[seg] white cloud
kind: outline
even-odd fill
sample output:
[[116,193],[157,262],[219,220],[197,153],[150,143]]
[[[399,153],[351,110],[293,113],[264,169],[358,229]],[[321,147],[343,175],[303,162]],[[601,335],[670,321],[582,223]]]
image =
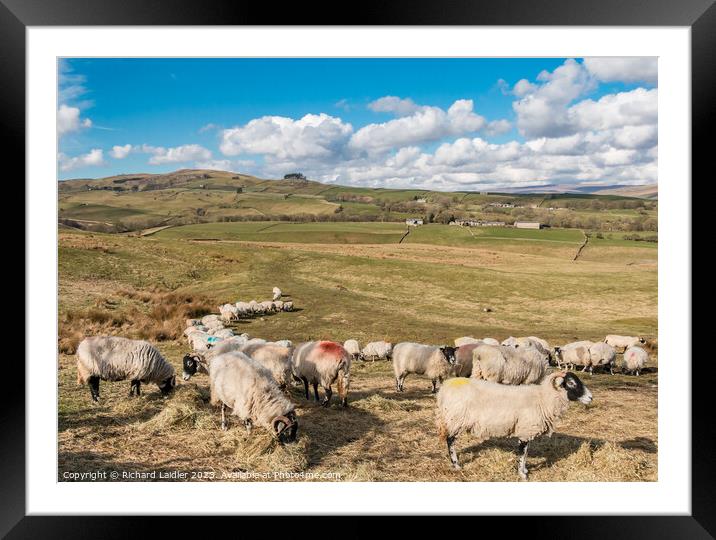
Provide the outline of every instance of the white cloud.
[[102,149],[92,149],[89,153],[73,157],[68,156],[63,153],[58,153],[58,160],[61,171],[68,171],[84,167],[99,166],[105,165]]
[[353,131],[351,124],[344,123],[341,119],[322,113],[320,114],[308,114],[298,120],[277,116],[266,116],[252,120],[245,125],[224,130],[220,147],[223,154],[230,156],[245,154],[266,154],[280,159],[327,158],[336,155],[344,145]]
[[349,147],[356,151],[372,151],[383,152],[394,148],[438,140],[444,137],[461,135],[476,132],[488,125],[484,117],[474,113],[472,100],[456,100],[446,112],[438,107],[422,106],[410,115],[397,118],[384,123],[366,125],[355,133],[350,140]]
[[132,151],[133,147],[130,143],[122,146],[118,145],[113,146],[110,152],[111,157],[118,159],[124,159]]
[[369,109],[375,112],[386,112],[393,113],[398,116],[405,116],[413,113],[419,109],[420,107],[409,98],[401,98],[394,96],[384,96],[368,104]]
[[584,65],[589,72],[601,81],[608,82],[618,81],[623,82],[643,82],[654,84],[657,82],[658,69],[658,57],[588,57],[583,60]]
[[214,123],[208,123],[199,128],[198,133],[203,133],[220,128],[220,126]]
[[62,104],[57,111],[57,132],[60,137],[67,133],[78,131],[82,128],[86,128],[91,127],[92,123],[89,118],[82,119],[80,116],[80,109],[76,107],[72,107]]
[[658,89],[647,90],[642,88],[638,88],[629,92],[606,95],[596,101],[589,99],[576,104],[566,111],[569,122],[575,130],[601,130],[627,126],[656,125],[658,113]]
[[211,151],[197,144],[189,144],[171,148],[155,147],[148,145],[142,145],[141,151],[153,154],[149,160],[149,164],[154,165],[158,165],[170,163],[179,163],[200,160],[209,160],[212,156]]

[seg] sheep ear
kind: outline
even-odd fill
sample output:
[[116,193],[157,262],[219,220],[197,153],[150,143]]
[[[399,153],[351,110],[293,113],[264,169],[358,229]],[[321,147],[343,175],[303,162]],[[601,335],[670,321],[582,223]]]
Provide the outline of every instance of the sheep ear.
[[554,387],[557,388],[561,387],[564,382],[564,377],[560,375],[556,377],[555,376],[553,383]]

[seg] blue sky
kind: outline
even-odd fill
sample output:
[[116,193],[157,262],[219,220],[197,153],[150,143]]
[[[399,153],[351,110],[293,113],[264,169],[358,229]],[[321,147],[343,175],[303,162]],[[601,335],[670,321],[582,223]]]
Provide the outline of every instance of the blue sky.
[[210,166],[272,178],[298,169],[316,180],[356,185],[445,189],[549,183],[645,183],[656,181],[656,60],[647,58],[617,59],[276,59],[100,59],[60,59],[58,104],[59,178],[96,177],[135,172],[165,172],[182,168]]

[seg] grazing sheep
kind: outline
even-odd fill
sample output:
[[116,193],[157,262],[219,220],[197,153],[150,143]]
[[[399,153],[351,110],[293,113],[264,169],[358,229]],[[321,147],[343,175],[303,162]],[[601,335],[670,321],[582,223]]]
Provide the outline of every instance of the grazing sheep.
[[460,468],[454,444],[457,436],[465,432],[470,432],[481,442],[496,437],[516,437],[519,441],[519,455],[518,473],[523,480],[527,479],[528,472],[526,462],[529,442],[545,433],[551,435],[556,425],[568,407],[570,401],[579,401],[586,404],[591,403],[592,395],[575,374],[562,371],[550,374],[538,385],[509,386],[470,378],[453,378],[446,381],[438,394],[436,416],[439,435],[446,442],[451,463],[456,470]]
[[460,347],[464,345],[471,344],[477,344],[482,343],[482,340],[467,336],[463,336],[465,337],[456,338],[454,341],[455,347]]
[[284,306],[284,302],[279,300],[272,302],[272,307],[273,311],[278,312],[284,311],[283,310]]
[[310,382],[313,387],[315,400],[319,402],[318,384],[324,389],[325,395],[322,405],[328,407],[332,394],[331,385],[335,382],[337,387],[342,406],[347,407],[347,395],[350,379],[351,356],[340,343],[329,341],[312,341],[298,345],[293,354],[293,374],[304,383],[306,399],[310,399],[308,387]]
[[563,365],[568,366],[568,369],[574,369],[575,366],[588,366],[590,362],[589,348],[594,344],[590,341],[584,340],[583,341],[573,342],[560,347],[555,347],[555,359],[561,370]]
[[195,351],[202,351],[207,350],[221,341],[223,340],[216,336],[209,335],[208,333],[200,332],[195,332],[190,334],[187,338],[191,347]]
[[[594,367],[604,366],[608,368],[611,374],[613,374],[613,370],[616,359],[616,351],[612,346],[604,342],[596,342],[589,348],[590,362],[588,367],[590,374],[593,373]],[[588,368],[586,366],[582,371],[584,371]]]
[[294,305],[292,301],[287,301],[283,303],[283,311],[288,312],[289,312],[293,311],[294,307]]
[[245,317],[249,316],[252,312],[252,310],[250,304],[246,302],[242,302],[240,301],[235,303],[235,307],[237,308],[238,313],[240,317]]
[[280,340],[272,342],[272,343],[283,347],[293,348],[293,344],[291,340]]
[[641,370],[648,360],[649,356],[647,352],[643,348],[636,346],[630,347],[624,352],[622,362],[622,369],[627,372],[639,376]]
[[523,348],[515,348],[507,346],[500,346],[480,345],[471,352],[473,356],[471,377],[508,385],[534,384],[540,381],[545,374],[548,364],[546,355],[531,347]]
[[239,316],[239,311],[235,304],[225,304],[219,307],[220,315],[222,321],[226,322],[230,322],[234,320],[238,320]]
[[222,354],[235,351],[239,351],[247,344],[248,340],[243,336],[236,336],[220,341],[213,347],[194,351],[184,356],[183,361],[183,379],[187,381],[198,372],[208,374],[211,361],[216,357]]
[[489,345],[500,345],[500,342],[497,340],[493,338],[488,338],[483,338],[482,341],[484,344]]
[[473,352],[476,348],[484,343],[476,339],[477,343],[470,343],[464,344],[458,347],[455,353],[455,362],[453,370],[454,377],[470,377],[473,367]]
[[255,343],[245,345],[239,350],[254,359],[269,370],[281,389],[286,392],[290,381],[292,373],[292,349],[271,343]]
[[550,347],[548,342],[542,339],[532,336],[527,337],[511,337],[501,343],[504,346],[510,346],[516,348],[526,348],[530,347],[535,348],[547,357],[548,361],[553,359],[553,355],[554,351]]
[[273,295],[272,300],[275,301],[280,300],[281,296],[282,298],[282,293],[281,289],[277,287],[273,287],[272,291]]
[[402,392],[406,376],[412,373],[426,376],[431,379],[433,394],[437,391],[438,382],[442,382],[449,374],[455,362],[455,348],[448,346],[434,346],[408,342],[403,342],[396,345],[393,350],[393,367],[396,380],[396,388],[398,392]]
[[210,375],[211,405],[221,405],[221,430],[227,430],[226,407],[232,408],[231,414],[241,419],[249,433],[254,423],[258,424],[275,435],[281,443],[295,442],[298,424],[293,405],[281,391],[270,372],[255,360],[240,352],[229,352],[214,358]]
[[112,336],[96,336],[85,338],[77,347],[77,360],[78,384],[89,384],[92,401],[99,401],[99,380],[118,381],[130,379],[131,383],[129,395],[141,395],[140,383],[156,383],[163,395],[167,395],[176,385],[175,371],[171,364],[167,362],[158,350],[148,342]]
[[518,338],[516,338],[512,336],[511,336],[503,340],[500,344],[501,346],[514,347],[518,344]]
[[252,301],[248,302],[249,310],[252,313],[263,313],[262,308],[260,304],[255,300],[250,300]]
[[385,341],[369,342],[362,350],[360,356],[364,360],[386,360],[392,357],[393,345]]
[[617,352],[623,352],[630,347],[635,346],[643,345],[647,342],[643,337],[639,337],[615,335],[607,335],[604,340],[604,342],[614,347]]
[[272,301],[263,301],[259,303],[264,313],[271,313],[275,311],[274,306]]
[[185,329],[183,333],[187,338],[193,333],[198,332],[207,333],[205,332],[209,329],[205,326],[203,325],[199,325],[195,326],[190,326]]
[[360,345],[358,341],[354,339],[349,339],[343,343],[343,346],[349,354],[351,354],[354,360],[359,359],[361,352]]

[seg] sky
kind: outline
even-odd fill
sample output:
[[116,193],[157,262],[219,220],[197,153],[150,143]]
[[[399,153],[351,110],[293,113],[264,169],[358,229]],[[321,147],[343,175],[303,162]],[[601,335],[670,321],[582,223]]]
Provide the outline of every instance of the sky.
[[162,173],[184,168],[221,169],[275,179],[296,171],[321,182],[355,186],[447,190],[476,190],[560,184],[599,185],[656,183],[657,179],[657,58],[612,57],[608,58],[276,59],[136,59],[75,58],[58,60],[58,174],[60,179],[101,177],[137,172]]

